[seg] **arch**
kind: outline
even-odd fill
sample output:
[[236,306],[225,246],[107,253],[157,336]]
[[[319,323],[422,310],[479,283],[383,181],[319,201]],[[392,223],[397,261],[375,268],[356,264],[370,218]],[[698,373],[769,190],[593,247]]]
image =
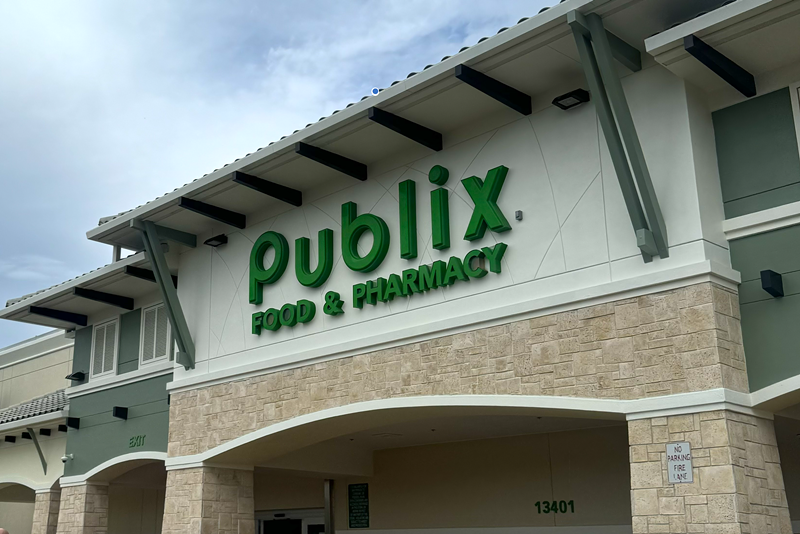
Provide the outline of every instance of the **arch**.
[[0,489],[12,485],[19,485],[24,486],[34,491],[43,491],[48,490],[54,485],[50,483],[35,482],[28,478],[15,475],[0,474]]
[[[411,421],[441,415],[476,413],[497,414],[520,414],[572,418],[625,420],[632,401],[544,396],[496,395],[434,395],[391,398],[359,402],[302,415],[256,430],[199,454],[167,458],[166,463],[167,469],[181,469],[205,464],[235,465],[252,466],[246,463],[247,454],[263,450],[263,443],[268,440],[276,448],[276,455],[330,438],[384,424],[389,417],[394,421]],[[281,440],[274,440],[280,434]]]
[[158,462],[164,463],[167,458],[167,453],[156,451],[142,451],[140,452],[130,453],[113,458],[96,466],[84,474],[62,477],[60,483],[62,487],[92,483],[105,484],[123,474],[138,467],[151,463]]

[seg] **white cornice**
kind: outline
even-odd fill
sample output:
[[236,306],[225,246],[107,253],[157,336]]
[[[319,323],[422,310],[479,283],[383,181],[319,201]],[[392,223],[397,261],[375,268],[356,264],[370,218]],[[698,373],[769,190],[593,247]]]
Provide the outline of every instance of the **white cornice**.
[[63,410],[17,420],[2,424],[0,424],[0,434],[8,433],[17,430],[23,430],[29,427],[39,427],[47,425],[61,423],[67,418],[69,411],[67,405]]
[[800,201],[729,219],[723,222],[723,230],[728,241],[800,224]]
[[173,361],[166,361],[160,364],[154,364],[126,373],[93,380],[85,384],[68,388],[66,390],[67,397],[72,398],[126,385],[132,383],[170,374],[174,372],[174,365]]

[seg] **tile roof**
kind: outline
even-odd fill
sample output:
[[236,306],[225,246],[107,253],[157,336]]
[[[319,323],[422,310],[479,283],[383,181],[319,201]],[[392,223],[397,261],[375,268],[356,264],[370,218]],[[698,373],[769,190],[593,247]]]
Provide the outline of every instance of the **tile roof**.
[[[101,217],[98,222],[98,227],[103,225],[129,212],[151,203],[170,193],[170,191],[146,203],[113,215]],[[324,116],[314,123],[309,123],[303,128],[294,131],[291,135],[295,134],[338,113],[343,110],[335,110],[328,116]],[[174,192],[193,183],[202,178],[201,177],[172,190]],[[463,52],[472,47],[464,45],[455,55]],[[524,22],[532,17],[522,17],[514,26]],[[503,27],[497,31],[495,35],[505,32],[510,27]],[[419,72],[411,72],[406,76],[406,80],[420,73]],[[537,14],[538,15],[550,9],[550,7],[542,7]],[[225,164],[220,168],[224,168],[233,163],[237,162],[242,158],[238,158],[232,162]],[[481,43],[492,37],[481,37],[476,44]],[[359,100],[362,101],[367,99],[374,95],[365,95]],[[425,66],[422,70],[427,70],[436,64],[430,64]],[[402,80],[396,80],[389,85],[392,86],[399,84]],[[439,63],[448,59],[453,56],[446,56],[441,59]],[[351,102],[344,107],[348,108],[352,106],[357,102]],[[267,147],[261,147],[254,152],[258,152]],[[267,146],[274,144],[276,142],[272,140]],[[567,0],[559,0],[559,5]],[[380,93],[386,88],[379,88]],[[284,139],[289,136],[284,136],[279,139]],[[211,172],[215,172],[221,169],[215,169]],[[244,157],[252,155],[248,153]],[[202,176],[207,176],[210,172]]]
[[0,424],[2,424],[25,419],[40,415],[56,412],[63,410],[67,404],[67,399],[64,388],[44,396],[1,410],[0,411]]

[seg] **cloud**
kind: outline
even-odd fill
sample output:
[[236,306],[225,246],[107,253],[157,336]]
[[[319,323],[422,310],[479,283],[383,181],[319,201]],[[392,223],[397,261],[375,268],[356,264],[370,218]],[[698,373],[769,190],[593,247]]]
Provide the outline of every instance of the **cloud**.
[[[0,301],[37,290],[110,261],[110,247],[86,241],[85,234],[100,217],[126,210],[193,180],[359,99],[375,86],[384,87],[494,32],[556,0],[485,2],[474,0],[420,0],[267,2],[252,0],[193,0],[118,2],[91,0],[18,2],[0,2],[0,68],[5,80],[0,86],[0,160],[0,222],[5,234],[0,249]],[[36,256],[64,263],[54,268],[24,262]],[[3,334],[0,328],[0,346],[13,340]]]

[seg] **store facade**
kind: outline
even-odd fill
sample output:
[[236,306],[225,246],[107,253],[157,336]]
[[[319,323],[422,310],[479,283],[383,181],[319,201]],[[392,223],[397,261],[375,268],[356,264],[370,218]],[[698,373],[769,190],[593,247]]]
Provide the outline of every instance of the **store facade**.
[[[712,2],[567,0],[289,136],[147,204],[102,221],[87,237],[115,247],[115,261],[104,268],[14,303],[0,317],[76,329],[69,414],[81,422],[68,436],[57,532],[269,533],[308,534],[349,530],[576,533],[791,533],[800,516],[799,410],[794,319],[795,232],[800,226],[799,55],[792,43],[800,22],[800,1]],[[133,503],[159,526],[131,526]],[[137,253],[119,260],[121,247]]]

